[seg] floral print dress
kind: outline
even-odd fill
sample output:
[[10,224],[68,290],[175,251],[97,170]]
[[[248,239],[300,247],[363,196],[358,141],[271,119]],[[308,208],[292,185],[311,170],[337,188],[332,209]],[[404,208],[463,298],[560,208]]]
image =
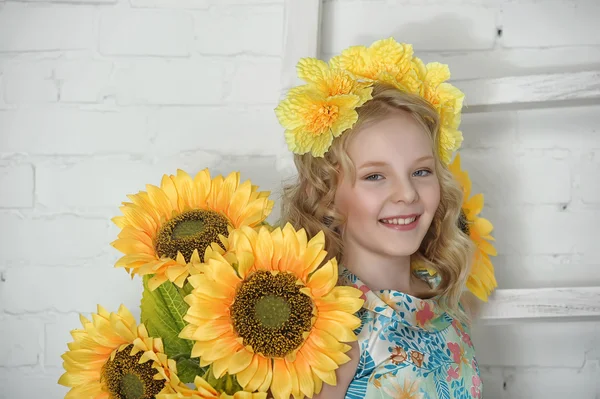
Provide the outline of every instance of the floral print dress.
[[482,398],[482,384],[468,327],[447,313],[440,310],[435,298],[424,300],[394,290],[371,291],[355,276],[343,268],[339,284],[356,287],[364,292],[365,303],[358,314],[363,323],[357,330],[360,358],[355,376],[346,393],[346,399],[465,399]]

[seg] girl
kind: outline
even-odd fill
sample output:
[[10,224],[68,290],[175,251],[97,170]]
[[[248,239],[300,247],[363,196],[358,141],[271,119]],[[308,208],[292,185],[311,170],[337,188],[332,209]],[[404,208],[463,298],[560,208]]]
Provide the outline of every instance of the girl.
[[469,332],[469,319],[461,303],[473,250],[471,241],[458,227],[463,193],[447,167],[452,152],[460,145],[461,137],[457,130],[463,94],[443,81],[448,78],[447,68],[440,64],[425,65],[412,54],[412,47],[389,39],[374,43],[370,48],[352,47],[327,63],[312,59],[301,60],[297,72],[308,84],[292,89],[275,111],[286,130],[286,140],[294,155],[298,173],[297,182],[284,190],[282,221],[304,228],[310,237],[323,230],[326,235],[328,255],[340,261],[340,283],[357,287],[364,292],[365,303],[359,314],[362,324],[357,331],[358,339],[347,354],[352,359],[337,370],[337,385],[325,385],[317,398],[402,398],[406,399],[447,398],[481,398],[482,386]]

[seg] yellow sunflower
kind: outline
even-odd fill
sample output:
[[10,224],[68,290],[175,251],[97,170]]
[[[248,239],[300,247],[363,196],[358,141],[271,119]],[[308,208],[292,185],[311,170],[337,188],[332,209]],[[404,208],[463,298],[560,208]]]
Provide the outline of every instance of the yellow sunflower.
[[109,313],[99,305],[97,313],[92,314],[92,322],[80,315],[83,328],[71,331],[74,341],[68,344],[69,350],[63,356],[63,365],[66,371],[60,378],[58,383],[71,388],[65,398],[70,399],[86,398],[95,399],[152,399],[159,393],[169,392],[170,380],[175,376],[172,372],[175,362],[165,356],[161,339],[149,337],[144,324],[138,325],[129,310],[122,305],[116,313]]
[[177,374],[177,367],[174,361],[169,366],[171,373],[171,378],[169,382],[169,389],[164,389],[162,393],[156,395],[155,399],[266,399],[266,393],[251,393],[243,391],[237,392],[231,395],[219,391],[202,377],[196,376],[194,380],[195,389],[181,382]]
[[455,158],[449,166],[450,170],[463,189],[464,196],[461,216],[459,223],[462,231],[469,235],[472,240],[476,245],[476,249],[471,271],[467,281],[467,288],[476,296],[483,301],[487,301],[488,297],[497,286],[497,284],[494,273],[494,268],[489,256],[496,256],[497,252],[493,245],[488,241],[494,241],[494,237],[490,235],[494,226],[487,220],[478,216],[482,210],[484,205],[484,199],[483,194],[478,194],[471,197],[471,181],[467,172],[461,169],[460,155],[456,154]]
[[284,100],[276,107],[275,112],[280,123],[285,129],[285,136],[288,146],[292,152],[299,154],[311,153],[314,157],[322,157],[329,148],[334,138],[354,125],[358,118],[356,108],[363,104],[371,98],[371,87],[367,84],[359,82],[345,70],[332,68],[323,61],[311,58],[304,58],[298,64],[297,68],[299,77],[308,83],[290,90]]
[[205,380],[197,375],[194,381],[195,389],[191,388],[186,385],[181,383],[176,385],[172,385],[172,392],[168,393],[163,393],[156,396],[156,399],[267,399],[267,393],[252,393],[243,391],[237,392],[231,395],[224,393],[220,393]]
[[230,229],[245,226],[257,226],[263,222],[272,210],[274,202],[268,199],[269,192],[260,192],[248,180],[240,184],[240,176],[238,172],[232,173],[225,178],[218,176],[211,179],[208,168],[197,174],[193,179],[184,171],[178,170],[176,176],[163,176],[160,187],[147,185],[147,192],[129,195],[131,202],[125,202],[121,208],[123,216],[113,218],[114,223],[121,228],[118,238],[111,244],[125,255],[116,262],[116,267],[123,267],[133,275],[154,275],[149,281],[149,287],[152,291],[168,280],[181,287],[190,273],[190,265],[197,265],[201,263],[205,249],[213,243],[221,243],[220,235],[227,235]]
[[320,392],[323,382],[334,385],[336,381],[335,369],[350,359],[345,353],[351,347],[343,343],[357,340],[353,330],[360,325],[360,320],[352,314],[362,307],[361,291],[350,287],[337,287],[337,263],[334,258],[319,267],[325,258],[323,232],[308,241],[304,230],[297,231],[288,223],[283,229],[277,228],[270,233],[265,227],[258,231],[245,227],[231,233],[229,237],[229,249],[237,259],[232,263],[215,251],[207,251],[203,274],[191,276],[189,280],[194,289],[185,299],[190,306],[184,319],[189,323],[182,331],[180,337],[195,341],[191,357],[200,357],[201,367],[210,364],[217,379],[228,373],[235,376],[244,390],[265,392],[270,389],[275,399],[287,399],[292,395],[297,398]]

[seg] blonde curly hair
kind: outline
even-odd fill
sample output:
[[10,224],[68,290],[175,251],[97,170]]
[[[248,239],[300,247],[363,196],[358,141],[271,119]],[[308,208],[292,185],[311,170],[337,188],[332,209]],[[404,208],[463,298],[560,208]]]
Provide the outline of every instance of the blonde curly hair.
[[430,291],[431,296],[440,296],[443,305],[462,319],[466,316],[459,305],[469,271],[474,248],[470,239],[460,229],[458,225],[463,197],[463,192],[446,165],[441,160],[438,143],[440,132],[439,116],[431,104],[419,96],[403,92],[393,87],[378,83],[373,88],[373,98],[358,109],[358,121],[353,127],[334,140],[331,147],[324,157],[318,158],[308,154],[293,156],[298,173],[295,181],[283,188],[281,223],[290,223],[297,228],[304,228],[310,238],[322,230],[326,238],[326,248],[329,258],[342,256],[343,250],[343,242],[339,229],[344,223],[344,217],[334,208],[334,198],[342,173],[350,173],[353,178],[356,170],[347,152],[348,144],[360,129],[391,115],[399,110],[409,113],[430,137],[436,161],[436,171],[440,186],[440,202],[429,229],[418,251],[410,257],[413,269],[426,268],[436,272],[440,279],[440,283]]

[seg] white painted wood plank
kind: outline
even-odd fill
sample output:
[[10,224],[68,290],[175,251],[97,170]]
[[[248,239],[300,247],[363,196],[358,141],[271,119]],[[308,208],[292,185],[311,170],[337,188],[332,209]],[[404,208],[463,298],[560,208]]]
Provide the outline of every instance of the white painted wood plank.
[[299,84],[299,80],[296,74],[296,65],[299,60],[304,57],[318,57],[319,53],[321,16],[321,12],[322,0],[286,0],[285,5],[284,36],[284,44],[282,66],[282,74],[281,79],[282,89],[286,90]]
[[597,100],[600,104],[600,70],[593,71],[571,72],[509,77],[489,79],[478,79],[452,82],[466,94],[464,113],[470,112],[469,107],[548,102],[582,100]]
[[575,318],[579,319],[600,319],[600,287],[575,287],[571,288],[548,288],[526,289],[501,289],[496,291],[488,303],[482,309],[480,320],[485,323],[490,322],[531,319],[530,320]]

